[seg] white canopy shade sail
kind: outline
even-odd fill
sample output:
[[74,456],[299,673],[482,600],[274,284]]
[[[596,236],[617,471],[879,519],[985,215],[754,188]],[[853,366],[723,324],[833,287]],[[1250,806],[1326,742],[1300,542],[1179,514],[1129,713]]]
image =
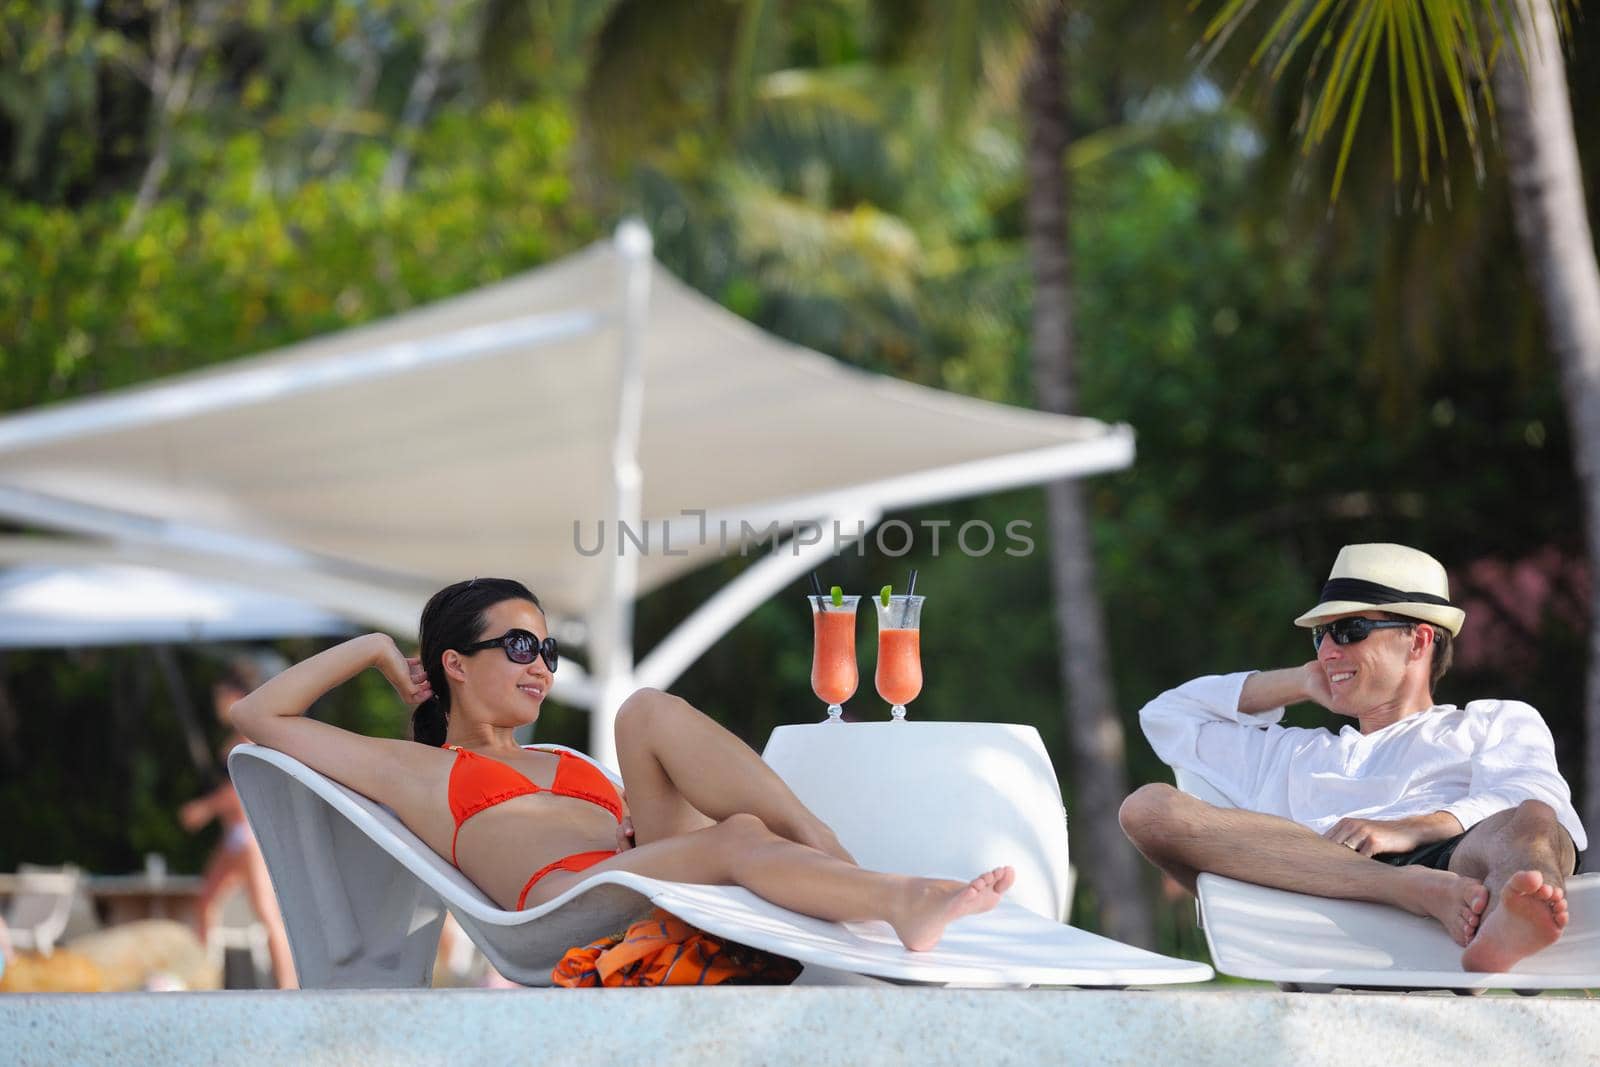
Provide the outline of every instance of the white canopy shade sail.
[[[421,605],[434,588],[474,574],[518,577],[537,591],[554,620],[585,623],[588,673],[562,665],[556,694],[597,710],[594,754],[608,760],[610,713],[633,684],[666,684],[754,606],[835,551],[832,523],[848,537],[895,509],[1127,466],[1134,451],[1129,427],[994,404],[867,373],[767,335],[671,277],[653,260],[644,227],[627,223],[614,240],[483,289],[360,327],[209,369],[0,419],[0,518],[99,539],[117,560],[236,578],[402,634],[413,634]],[[636,667],[631,646],[631,610],[636,596],[753,541],[766,543],[757,562]],[[776,550],[775,530],[801,532]],[[813,545],[806,522],[828,532]],[[26,559],[29,538],[8,551]]]
[[270,639],[285,636],[351,633],[351,623],[298,601],[229,582],[196,578],[142,567],[114,564],[90,564],[81,566],[22,566],[0,572],[0,648],[30,648]]

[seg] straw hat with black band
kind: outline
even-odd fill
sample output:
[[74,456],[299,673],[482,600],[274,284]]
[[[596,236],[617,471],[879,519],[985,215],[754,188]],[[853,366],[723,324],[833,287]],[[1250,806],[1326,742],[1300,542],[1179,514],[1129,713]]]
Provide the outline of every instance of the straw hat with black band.
[[1434,624],[1458,636],[1466,613],[1450,601],[1445,569],[1432,555],[1398,544],[1374,543],[1347,545],[1340,550],[1316,606],[1295,620],[1297,626],[1310,628],[1338,616],[1372,610],[1381,611]]

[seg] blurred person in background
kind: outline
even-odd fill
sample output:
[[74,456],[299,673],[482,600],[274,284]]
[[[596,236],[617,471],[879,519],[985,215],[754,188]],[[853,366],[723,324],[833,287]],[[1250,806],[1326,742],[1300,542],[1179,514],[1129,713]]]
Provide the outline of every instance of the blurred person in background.
[[[204,943],[218,922],[222,901],[242,883],[253,911],[266,930],[275,981],[279,989],[296,988],[292,957],[265,861],[248,823],[234,785],[228,779],[209,792],[183,805],[178,815],[181,826],[193,833],[215,820],[222,822],[223,836],[205,865],[195,916],[196,932]],[[230,732],[219,751],[225,765],[230,750],[246,740],[232,724],[231,707],[283,666],[242,657],[233,660],[212,689],[214,711]]]

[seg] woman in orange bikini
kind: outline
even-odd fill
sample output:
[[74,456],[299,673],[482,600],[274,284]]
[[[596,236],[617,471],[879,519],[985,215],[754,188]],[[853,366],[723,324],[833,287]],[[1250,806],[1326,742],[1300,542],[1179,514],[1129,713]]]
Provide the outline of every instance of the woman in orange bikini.
[[[359,636],[288,669],[233,706],[234,722],[243,733],[388,806],[430,847],[450,860],[501,907],[519,909],[544,904],[592,874],[615,869],[683,883],[737,884],[790,910],[833,921],[885,919],[910,950],[929,950],[952,920],[992,908],[1015,879],[1011,867],[996,868],[966,883],[861,870],[829,830],[746,745],[682,700],[656,690],[641,690],[622,703],[615,726],[623,793],[586,761],[571,755],[517,745],[512,730],[536,721],[559,659],[539,602],[522,584],[507,579],[476,579],[441,589],[422,611],[420,657],[408,660],[386,634]],[[413,712],[413,741],[370,738],[301,717],[314,700],[370,667],[377,667]]]

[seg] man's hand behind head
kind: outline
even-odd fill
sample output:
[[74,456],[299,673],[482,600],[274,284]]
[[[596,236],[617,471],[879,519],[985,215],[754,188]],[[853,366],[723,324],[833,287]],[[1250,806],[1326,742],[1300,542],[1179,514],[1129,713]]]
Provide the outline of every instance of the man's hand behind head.
[[1325,670],[1314,660],[1302,666],[1258,671],[1252,673],[1246,678],[1238,699],[1238,711],[1247,714],[1261,713],[1308,701],[1314,701],[1326,707],[1332,698]]
[[1304,690],[1305,698],[1320,705],[1326,709],[1332,710],[1332,695],[1326,670],[1317,658],[1305,663],[1301,669],[1304,677]]

